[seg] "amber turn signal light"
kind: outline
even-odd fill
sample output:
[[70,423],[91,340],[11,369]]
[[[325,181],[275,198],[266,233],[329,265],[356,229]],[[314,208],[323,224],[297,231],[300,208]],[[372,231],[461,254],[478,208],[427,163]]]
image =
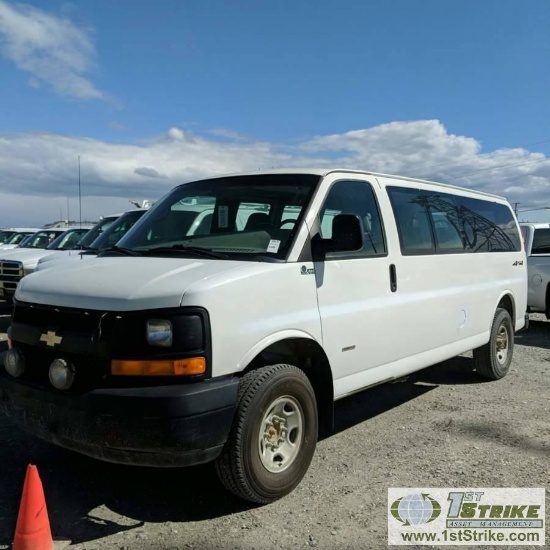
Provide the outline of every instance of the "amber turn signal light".
[[171,360],[111,360],[111,375],[134,376],[182,376],[203,374],[206,370],[206,362],[204,357],[196,357],[192,358]]

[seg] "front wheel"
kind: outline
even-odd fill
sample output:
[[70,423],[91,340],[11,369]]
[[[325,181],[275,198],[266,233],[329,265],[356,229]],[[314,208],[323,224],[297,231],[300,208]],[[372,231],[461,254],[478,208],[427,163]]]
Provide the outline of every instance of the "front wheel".
[[241,380],[234,423],[224,449],[216,461],[216,470],[219,478],[226,488],[243,499],[262,504],[272,502],[291,492],[301,481],[308,469],[315,450],[318,434],[318,418],[315,394],[307,376],[299,369],[290,365],[279,364],[265,367],[247,373]]
[[473,356],[475,368],[479,375],[486,379],[495,380],[503,378],[508,372],[511,364],[514,346],[514,329],[511,317],[507,310],[499,308],[496,312],[494,317],[490,335],[490,341],[485,345],[473,351]]

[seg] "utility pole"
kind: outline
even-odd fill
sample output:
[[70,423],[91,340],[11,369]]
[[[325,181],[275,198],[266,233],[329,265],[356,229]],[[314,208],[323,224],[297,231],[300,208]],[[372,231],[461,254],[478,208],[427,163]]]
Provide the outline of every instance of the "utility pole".
[[518,205],[521,203],[515,202],[514,205],[514,212],[517,217],[518,211]]
[[79,196],[79,223],[82,224],[82,218],[81,197],[81,173],[80,158],[80,154],[78,157],[78,176]]

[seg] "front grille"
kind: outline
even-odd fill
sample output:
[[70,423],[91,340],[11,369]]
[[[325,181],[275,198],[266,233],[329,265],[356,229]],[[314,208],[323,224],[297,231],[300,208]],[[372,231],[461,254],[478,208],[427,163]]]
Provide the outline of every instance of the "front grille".
[[93,310],[61,308],[31,304],[25,304],[17,303],[13,312],[13,322],[33,326],[47,328],[90,336],[106,336],[107,332],[111,325],[114,314]]
[[[22,381],[52,390],[48,375],[50,364],[59,357],[72,363],[76,369],[75,385],[68,393],[79,393],[101,388],[134,387],[150,385],[154,382],[150,377],[114,376],[110,374],[111,359],[167,359],[205,355],[207,359],[207,374],[201,377],[209,376],[210,339],[205,320],[196,319],[205,314],[197,308],[189,308],[182,314],[180,308],[158,310],[119,312],[51,306],[21,302],[16,300],[10,330],[13,347],[19,349],[23,355],[26,366]],[[150,346],[146,341],[145,324],[148,317],[163,318],[167,314],[171,320],[176,334],[187,335],[170,349]],[[170,385],[193,381],[194,377],[184,380],[179,377],[155,377],[154,385]]]
[[[23,381],[36,386],[52,389],[48,376],[49,367],[55,359],[62,358],[73,364],[76,372],[75,383],[68,393],[81,393],[98,388],[105,387],[110,369],[110,360],[104,353],[104,348],[99,341],[105,342],[107,321],[104,319],[115,315],[99,311],[56,307],[16,302],[12,316],[13,327],[25,327],[42,335],[50,331],[63,338],[63,344],[51,348],[37,338],[37,343],[31,346],[32,340],[22,341],[14,336],[14,346],[20,350],[25,360],[26,367]],[[93,347],[93,352],[69,348],[65,345],[72,337],[81,338]]]
[[0,285],[6,290],[15,291],[18,283],[24,275],[22,262],[0,260]]

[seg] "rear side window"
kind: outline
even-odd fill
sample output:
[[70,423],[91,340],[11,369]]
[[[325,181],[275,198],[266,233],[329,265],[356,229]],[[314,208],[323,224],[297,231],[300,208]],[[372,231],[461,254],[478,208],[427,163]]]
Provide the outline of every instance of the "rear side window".
[[476,252],[505,252],[521,250],[521,241],[515,220],[510,209],[503,204],[465,197],[457,197],[459,204],[459,212],[461,224],[463,228],[466,248],[467,251]]
[[533,243],[531,251],[532,254],[550,254],[550,229],[535,229],[533,239]]
[[398,228],[402,253],[406,255],[416,254],[449,253],[507,252],[521,250],[521,240],[511,209],[504,204],[445,193],[441,193],[407,188],[387,187]]
[[419,190],[400,188],[389,188],[390,197],[398,229],[401,247],[403,254],[430,254],[435,252],[435,243],[426,203],[429,196],[426,192]]

